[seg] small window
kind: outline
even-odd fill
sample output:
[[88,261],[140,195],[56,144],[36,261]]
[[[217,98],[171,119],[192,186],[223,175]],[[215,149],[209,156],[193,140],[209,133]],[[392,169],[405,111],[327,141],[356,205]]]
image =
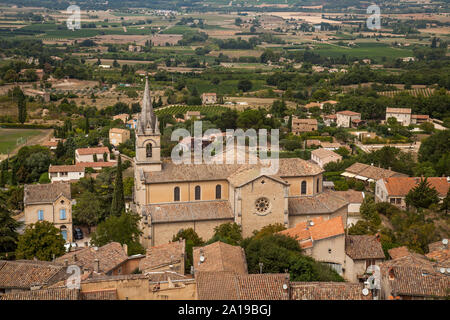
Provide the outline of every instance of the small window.
[[43,210],[38,210],[38,220],[40,221],[44,220],[44,215]]
[[61,229],[61,234],[64,240],[67,241],[67,230],[65,229]]
[[391,198],[390,201],[391,204],[395,204],[395,198]]
[[221,185],[216,185],[216,199],[221,199]]
[[180,189],[178,186],[174,188],[174,201],[180,201]]
[[196,186],[195,189],[195,200],[201,200],[201,188],[200,186]]
[[146,156],[147,158],[151,158],[152,156],[152,144],[150,143],[149,142],[146,146]]
[[60,209],[60,219],[62,220],[66,219],[66,209]]
[[328,249],[328,253],[331,254],[332,253],[332,249]]
[[302,195],[307,193],[307,182],[305,181],[304,180],[301,184],[301,193]]
[[320,184],[320,180],[318,177],[317,182],[316,191],[318,194],[320,187],[319,182]]
[[401,204],[401,198],[396,198],[396,204]]

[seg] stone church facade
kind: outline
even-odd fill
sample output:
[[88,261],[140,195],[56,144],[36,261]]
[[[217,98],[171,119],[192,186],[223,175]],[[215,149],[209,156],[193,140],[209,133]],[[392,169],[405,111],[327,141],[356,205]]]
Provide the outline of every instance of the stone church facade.
[[302,221],[306,221],[319,216],[328,219],[337,216],[347,217],[348,202],[332,192],[324,192],[322,182],[323,169],[311,162],[296,158],[280,159],[280,167],[277,175],[265,175],[261,173],[260,165],[240,164],[175,164],[169,159],[161,159],[160,155],[161,143],[158,119],[152,107],[148,80],[146,80],[144,96],[136,130],[136,156],[134,160],[135,187],[134,192],[134,208],[141,216],[142,244],[147,247],[168,243],[180,229],[192,228],[205,240],[209,240],[214,232],[214,227],[227,222],[235,222],[241,226],[244,237],[251,236],[254,230],[258,230],[269,224],[280,223],[289,228]]

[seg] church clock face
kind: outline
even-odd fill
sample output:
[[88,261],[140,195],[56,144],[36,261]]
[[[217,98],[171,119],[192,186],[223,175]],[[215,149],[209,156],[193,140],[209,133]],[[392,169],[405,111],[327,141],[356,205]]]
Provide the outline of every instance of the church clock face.
[[256,200],[255,203],[256,214],[261,215],[265,215],[269,213],[270,213],[270,203],[269,199],[265,197],[261,197]]

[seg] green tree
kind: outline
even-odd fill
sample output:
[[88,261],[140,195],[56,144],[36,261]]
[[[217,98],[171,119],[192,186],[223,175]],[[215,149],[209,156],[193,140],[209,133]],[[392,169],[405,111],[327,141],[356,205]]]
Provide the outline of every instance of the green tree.
[[94,193],[89,191],[85,191],[77,201],[76,205],[73,206],[73,216],[74,224],[87,226],[90,234],[90,228],[95,225],[96,225],[102,215],[101,204],[100,200],[98,199],[98,195]]
[[421,162],[429,161],[430,163],[435,164],[435,168],[437,176],[446,175],[450,175],[450,130],[443,130],[433,134],[422,142],[419,151],[419,155],[418,160]]
[[417,185],[409,191],[405,198],[405,201],[408,206],[412,206],[418,209],[421,208],[429,208],[433,204],[437,204],[439,201],[438,193],[436,189],[432,186],[431,186],[426,177],[420,180],[419,184]]
[[9,258],[13,257],[16,249],[19,236],[17,232],[17,228],[21,226],[21,222],[15,220],[11,215],[11,213],[6,206],[6,198],[4,193],[0,193],[0,259]]
[[89,119],[87,115],[85,117],[85,133],[88,134],[89,134],[90,125],[89,124]]
[[450,188],[449,188],[446,196],[443,200],[442,204],[441,205],[441,210],[443,210],[447,216],[448,211],[450,208]]
[[53,256],[58,257],[64,254],[65,252],[64,244],[65,242],[59,230],[51,223],[47,221],[40,221],[36,223],[28,225],[25,230],[24,234],[19,236],[16,252],[16,259],[25,259],[29,260],[37,258],[38,260],[49,261],[53,260]]
[[7,182],[7,160],[4,160],[4,161],[0,163],[1,170],[0,175],[0,187],[4,187]]
[[242,228],[238,224],[234,223],[224,223],[214,228],[214,234],[212,238],[208,242],[208,244],[215,243],[213,242],[220,241],[232,245],[240,245],[241,241],[243,240],[242,235]]
[[19,98],[18,103],[18,121],[23,124],[24,123],[25,123],[27,117],[26,102],[25,97],[21,97],[23,98]]
[[421,124],[420,123],[419,128],[426,133],[428,133],[428,134],[433,132],[434,130],[434,124],[431,122],[425,122]]
[[185,241],[186,258],[185,265],[185,272],[190,274],[191,267],[193,264],[193,247],[203,246],[204,242],[202,238],[198,236],[198,235],[192,227],[187,229],[183,229],[179,230],[177,234],[172,237],[172,242],[178,241],[183,238]]
[[130,212],[124,212],[119,216],[111,216],[109,217],[98,225],[96,230],[92,235],[92,243],[97,246],[102,246],[112,242],[118,242],[122,244],[126,244],[128,248],[128,255],[141,254],[145,252],[145,250],[139,242],[139,238],[142,233],[139,228],[140,215]]
[[120,216],[125,210],[124,190],[123,185],[122,170],[122,166],[121,157],[119,154],[116,171],[115,183],[113,196],[111,208],[111,215]]
[[240,90],[244,92],[247,92],[251,90],[253,86],[253,85],[251,81],[247,79],[243,79],[239,81],[237,86],[238,90]]
[[43,172],[40,176],[39,181],[37,181],[41,184],[46,184],[51,182],[50,177],[49,179],[49,174],[47,172]]

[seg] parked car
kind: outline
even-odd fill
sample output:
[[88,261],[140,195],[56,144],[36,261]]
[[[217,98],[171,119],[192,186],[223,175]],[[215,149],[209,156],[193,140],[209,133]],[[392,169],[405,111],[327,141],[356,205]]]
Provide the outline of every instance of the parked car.
[[74,239],[76,240],[80,240],[84,238],[84,236],[82,230],[79,228],[74,228]]

